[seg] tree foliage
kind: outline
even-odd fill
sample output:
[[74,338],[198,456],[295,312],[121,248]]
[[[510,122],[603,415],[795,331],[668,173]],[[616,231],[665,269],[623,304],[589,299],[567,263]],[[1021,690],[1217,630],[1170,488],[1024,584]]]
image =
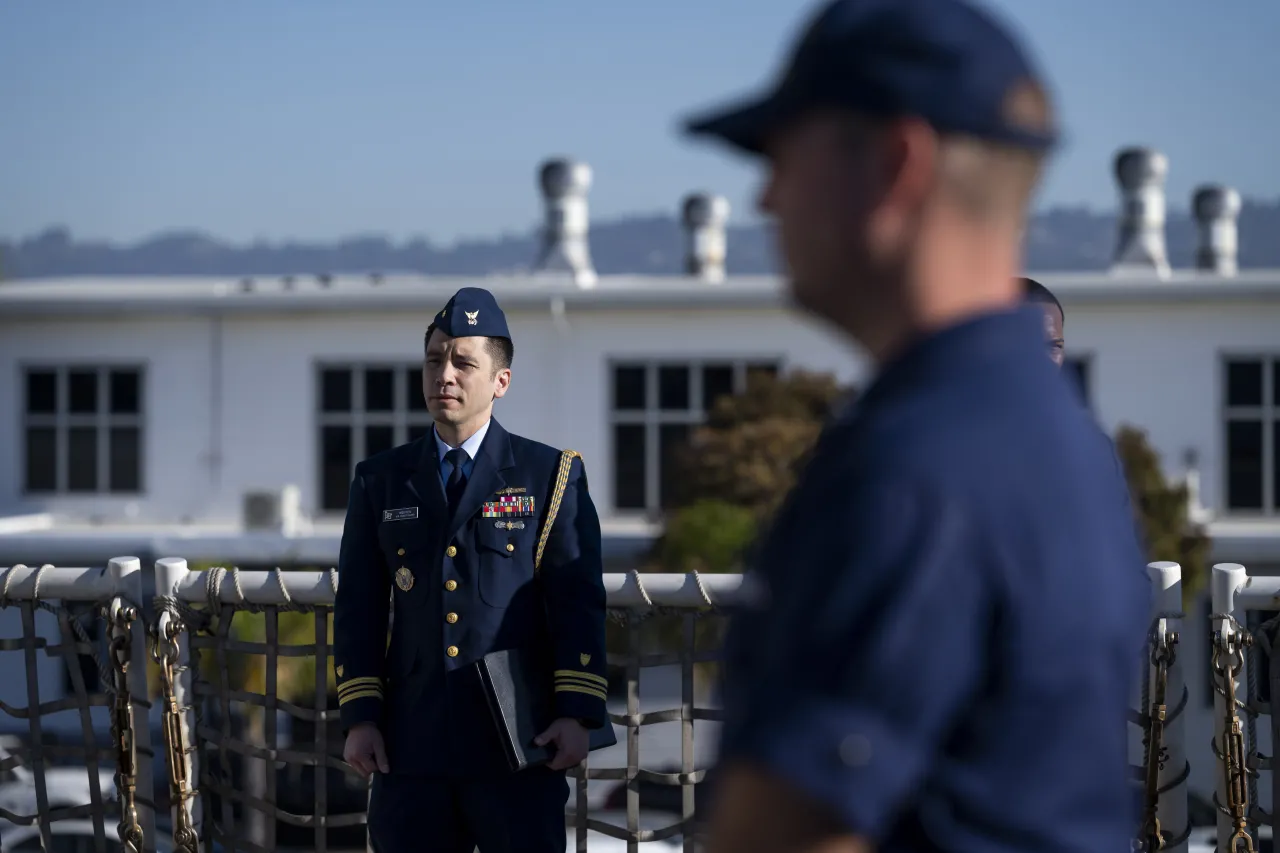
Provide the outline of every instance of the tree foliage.
[[695,431],[682,459],[678,496],[680,508],[694,507],[701,501],[716,501],[747,509],[754,514],[758,523],[764,523],[794,486],[799,471],[807,461],[824,424],[848,393],[828,374],[797,372],[784,376],[752,375],[743,394],[721,397],[710,412],[707,423]]
[[719,500],[704,499],[671,514],[665,526],[664,533],[656,548],[656,563],[663,571],[682,572],[721,573],[739,571],[746,549],[756,536],[758,520],[750,509]]
[[1181,566],[1184,601],[1189,601],[1206,583],[1211,540],[1204,528],[1189,517],[1189,490],[1186,483],[1171,483],[1166,479],[1158,455],[1150,445],[1145,431],[1124,424],[1117,432],[1115,439],[1116,450],[1124,469],[1137,522],[1149,560],[1177,561]]
[[797,372],[786,375],[750,374],[744,393],[720,397],[708,414],[707,423],[695,430],[678,458],[675,507],[666,514],[665,531],[652,553],[652,569],[675,572],[717,572],[740,571],[742,558],[795,483],[797,474],[808,458],[825,421],[848,394],[829,374]]

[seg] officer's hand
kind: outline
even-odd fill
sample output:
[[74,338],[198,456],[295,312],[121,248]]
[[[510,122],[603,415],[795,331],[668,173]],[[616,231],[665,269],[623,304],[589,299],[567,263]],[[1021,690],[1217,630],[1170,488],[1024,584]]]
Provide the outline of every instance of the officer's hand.
[[585,759],[589,750],[589,733],[577,720],[570,718],[559,718],[545,731],[535,739],[535,743],[540,746],[553,742],[556,747],[555,754],[547,766],[553,770],[563,770],[577,765]]
[[378,728],[372,723],[359,723],[351,728],[346,738],[344,746],[343,759],[367,780],[373,772],[389,773],[389,768],[383,738]]

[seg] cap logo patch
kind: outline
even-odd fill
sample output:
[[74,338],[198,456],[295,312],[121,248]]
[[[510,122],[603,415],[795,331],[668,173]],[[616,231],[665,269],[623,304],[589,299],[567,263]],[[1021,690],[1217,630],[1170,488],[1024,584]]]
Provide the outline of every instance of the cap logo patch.
[[1032,80],[1024,78],[1013,85],[1007,90],[1001,105],[1001,114],[1004,121],[1013,126],[1034,133],[1043,133],[1048,131],[1051,120],[1048,99],[1042,87]]
[[468,325],[477,325],[478,321],[477,319],[479,311],[477,310],[473,312],[464,311]]

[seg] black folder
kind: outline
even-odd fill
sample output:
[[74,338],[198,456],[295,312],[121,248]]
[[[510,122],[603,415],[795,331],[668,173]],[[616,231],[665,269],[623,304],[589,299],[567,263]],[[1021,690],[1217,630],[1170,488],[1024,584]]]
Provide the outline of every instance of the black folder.
[[[518,649],[491,652],[476,662],[481,684],[502,745],[511,769],[517,771],[546,763],[555,755],[555,745],[537,746],[534,740],[555,720],[552,671],[533,655]],[[612,724],[606,719],[602,727],[589,730],[589,750],[594,751],[618,743]]]

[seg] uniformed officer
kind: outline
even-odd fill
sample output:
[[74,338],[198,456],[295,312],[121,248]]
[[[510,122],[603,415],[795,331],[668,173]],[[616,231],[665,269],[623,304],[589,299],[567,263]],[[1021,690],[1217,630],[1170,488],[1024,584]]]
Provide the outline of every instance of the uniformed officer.
[[[374,774],[368,821],[373,848],[381,853],[400,851],[564,851],[568,769],[588,753],[588,729],[606,724],[604,608],[599,522],[580,457],[574,458],[566,481],[557,482],[561,451],[507,432],[492,416],[493,405],[510,387],[513,346],[506,320],[493,295],[481,288],[461,288],[435,317],[425,333],[423,393],[435,424],[431,434],[370,458],[355,467],[341,546],[334,632],[334,654],[342,723],[347,735],[343,758],[364,775]],[[540,740],[556,745],[555,759],[547,766],[510,773],[472,663],[490,651],[511,648],[529,649],[553,663],[556,719]],[[545,535],[542,528],[550,505],[558,500],[558,516]]]
[[710,853],[806,851],[1091,851],[1127,849],[1135,824],[1127,760],[1127,704],[1143,642],[1149,598],[1133,526],[1115,508],[1107,444],[1046,357],[1041,312],[1024,305],[1016,275],[1019,239],[1032,193],[1056,136],[1049,96],[1028,59],[1001,24],[963,0],[836,0],[824,6],[804,33],[779,84],[765,96],[690,124],[692,129],[764,158],[769,172],[760,206],[774,218],[796,303],[866,351],[878,373],[851,411],[831,423],[759,551],[726,643],[725,718],[708,842]]

